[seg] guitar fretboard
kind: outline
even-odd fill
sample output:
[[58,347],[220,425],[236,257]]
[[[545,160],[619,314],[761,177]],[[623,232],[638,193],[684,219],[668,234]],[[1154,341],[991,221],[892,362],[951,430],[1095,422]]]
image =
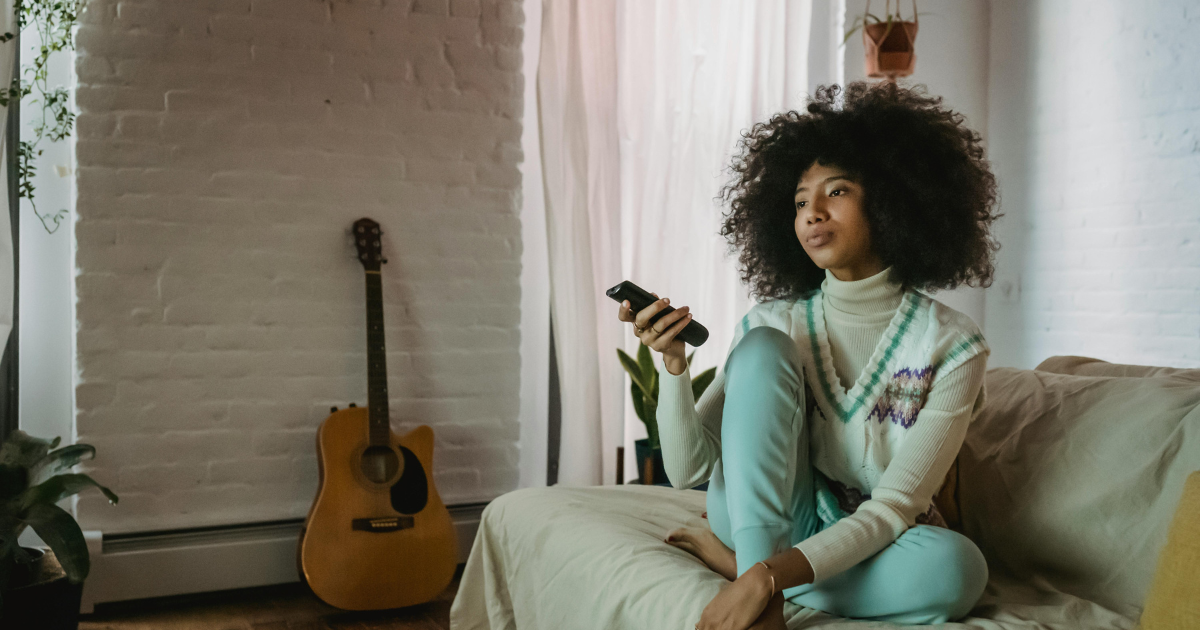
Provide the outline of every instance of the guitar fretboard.
[[379,271],[367,270],[365,274],[366,280],[366,290],[368,381],[368,394],[370,441],[371,445],[389,445],[389,419],[383,305],[381,275]]

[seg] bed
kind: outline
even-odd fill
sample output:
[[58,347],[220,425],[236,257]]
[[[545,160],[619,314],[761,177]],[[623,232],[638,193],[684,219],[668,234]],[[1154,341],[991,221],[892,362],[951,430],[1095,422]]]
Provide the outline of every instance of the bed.
[[[1023,628],[1134,628],[1187,475],[1200,468],[1200,370],[1109,376],[1095,374],[1095,360],[1089,360],[1087,374],[1050,372],[1083,364],[1044,364],[1047,370],[990,369],[987,376],[988,402],[971,427],[958,460],[958,529],[978,543],[988,561],[990,576],[985,594],[967,617],[944,627],[995,630]],[[624,486],[523,488],[498,497],[486,507],[450,613],[451,630],[692,629],[724,580],[687,552],[662,542],[668,530],[681,526],[704,526],[705,492],[659,486]],[[788,628],[904,628],[897,624],[844,619],[784,602]]]

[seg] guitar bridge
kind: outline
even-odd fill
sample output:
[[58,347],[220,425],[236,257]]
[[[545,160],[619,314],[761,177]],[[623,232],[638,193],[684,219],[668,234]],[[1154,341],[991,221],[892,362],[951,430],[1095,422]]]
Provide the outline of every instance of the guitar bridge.
[[414,527],[414,519],[410,516],[400,516],[396,517],[376,518],[360,518],[352,520],[352,530],[357,531],[367,531],[377,533],[384,533],[406,529],[410,529]]

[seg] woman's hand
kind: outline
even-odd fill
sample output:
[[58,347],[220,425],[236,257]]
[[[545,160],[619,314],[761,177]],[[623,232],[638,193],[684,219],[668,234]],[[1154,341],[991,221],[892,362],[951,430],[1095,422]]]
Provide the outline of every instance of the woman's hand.
[[697,626],[698,630],[786,630],[786,625],[783,615],[783,596],[781,592],[771,596],[771,587],[769,581],[764,585],[764,578],[754,568],[745,572],[734,581],[723,584],[720,591],[706,607]]
[[[669,298],[662,298],[636,313],[632,313],[628,299],[619,304],[619,321],[632,322],[636,328],[643,328],[642,334],[638,335],[641,343],[663,354],[664,365],[672,375],[681,375],[686,368],[685,342],[674,337],[691,321],[691,315],[687,306],[680,307],[658,319],[653,326],[647,326],[647,322],[669,304]],[[652,293],[656,298],[658,293]]]

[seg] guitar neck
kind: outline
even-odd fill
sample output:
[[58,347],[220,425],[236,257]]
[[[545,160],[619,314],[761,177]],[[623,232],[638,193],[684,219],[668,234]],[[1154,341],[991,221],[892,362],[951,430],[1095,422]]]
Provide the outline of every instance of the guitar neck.
[[381,272],[368,269],[365,274],[366,288],[368,383],[368,396],[370,439],[372,445],[390,445],[390,435],[384,325]]

